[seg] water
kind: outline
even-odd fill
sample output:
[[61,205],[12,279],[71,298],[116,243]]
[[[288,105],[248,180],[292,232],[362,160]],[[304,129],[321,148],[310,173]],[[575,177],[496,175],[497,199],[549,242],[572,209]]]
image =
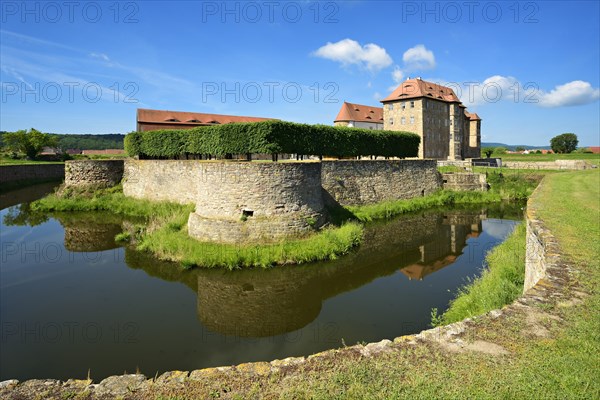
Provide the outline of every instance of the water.
[[269,269],[235,271],[209,270],[182,271],[174,264],[158,261],[149,255],[116,245],[113,238],[127,222],[109,213],[36,215],[29,212],[28,203],[52,190],[52,185],[37,185],[0,196],[1,218],[0,321],[1,325],[0,380],[43,378],[85,378],[89,372],[95,382],[114,374],[139,371],[150,376],[170,370],[187,370],[304,355],[359,342],[371,342],[417,332],[428,327],[431,309],[445,310],[459,287],[481,272],[484,254],[507,236],[522,217],[520,206],[510,205],[431,211],[368,226],[363,244],[358,250],[336,261]]

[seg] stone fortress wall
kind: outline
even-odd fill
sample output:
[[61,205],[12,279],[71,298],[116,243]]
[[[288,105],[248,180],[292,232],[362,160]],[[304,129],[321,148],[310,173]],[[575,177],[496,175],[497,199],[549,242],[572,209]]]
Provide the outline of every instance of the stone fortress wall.
[[60,180],[65,177],[65,165],[57,163],[58,164],[40,164],[18,165],[4,165],[0,166],[0,184],[11,184],[26,181],[43,181]]
[[110,186],[122,181],[124,195],[134,198],[196,205],[188,220],[188,234],[202,241],[230,243],[259,242],[268,243],[288,237],[301,237],[325,225],[329,217],[325,207],[365,205],[429,195],[443,186],[456,190],[486,190],[485,175],[444,174],[444,181],[438,172],[436,160],[356,160],[285,162],[255,162],[176,160],[128,160],[91,160],[67,162],[65,184],[73,186],[90,185]]
[[123,189],[126,196],[143,199],[172,201],[180,203],[195,203],[196,211],[190,215],[188,226],[190,235],[201,240],[237,243],[244,241],[260,240],[264,242],[273,241],[288,236],[300,236],[322,226],[327,220],[325,204],[353,205],[374,203],[426,195],[441,187],[441,180],[436,168],[436,162],[431,160],[355,160],[315,162],[281,162],[277,163],[176,160],[126,160],[124,170]]
[[65,185],[70,186],[82,186],[89,185],[110,187],[119,183],[122,179],[124,166],[124,160],[73,160],[65,162]]

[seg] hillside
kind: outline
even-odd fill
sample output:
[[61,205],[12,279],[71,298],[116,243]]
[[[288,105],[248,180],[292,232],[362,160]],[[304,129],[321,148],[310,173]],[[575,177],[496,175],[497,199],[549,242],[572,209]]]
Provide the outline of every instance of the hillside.
[[[71,149],[94,150],[117,149],[123,149],[124,147],[123,143],[125,135],[123,134],[51,134],[58,137],[58,147],[63,150]],[[0,148],[3,144],[3,135],[8,132],[1,131],[0,134]]]
[[480,147],[504,147],[508,150],[510,151],[514,151],[518,147],[522,147],[527,150],[533,149],[537,150],[538,149],[550,149],[550,146],[541,146],[519,145],[510,145],[502,143],[490,142],[482,142]]

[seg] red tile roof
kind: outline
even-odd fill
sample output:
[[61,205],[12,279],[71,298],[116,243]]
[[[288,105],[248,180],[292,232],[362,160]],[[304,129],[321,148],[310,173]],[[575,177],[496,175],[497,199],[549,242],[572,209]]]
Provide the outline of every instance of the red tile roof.
[[344,102],[334,122],[342,122],[353,121],[364,122],[383,123],[383,108]]
[[471,120],[481,120],[481,118],[475,113],[470,113],[466,111],[465,112],[465,116]]
[[403,82],[387,97],[381,101],[382,103],[406,99],[412,99],[425,97],[447,102],[453,102],[460,103],[459,99],[451,88],[440,85],[430,82],[421,80],[419,77],[414,79],[409,79]]
[[592,146],[588,147],[590,151],[595,154],[599,154],[600,152],[600,147],[595,146]]
[[273,118],[267,118],[240,116],[236,116],[215,114],[186,112],[162,110],[137,109],[137,123],[154,124],[177,125],[206,125],[223,124],[241,122],[258,122],[262,121],[273,120]]
[[112,155],[125,154],[125,151],[122,149],[105,149],[103,150],[83,150],[82,149],[81,154],[86,155]]

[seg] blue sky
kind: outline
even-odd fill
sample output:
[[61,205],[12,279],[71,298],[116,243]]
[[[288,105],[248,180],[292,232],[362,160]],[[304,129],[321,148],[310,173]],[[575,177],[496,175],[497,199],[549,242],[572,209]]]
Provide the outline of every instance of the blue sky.
[[116,1],[37,2],[3,1],[0,5],[1,100],[0,130],[10,131],[33,127],[47,132],[66,133],[125,133],[135,129],[135,109],[148,108],[268,117],[299,122],[331,124],[344,100],[374,106],[405,78],[417,76],[454,87],[465,104],[481,116],[483,141],[513,144],[548,145],[550,137],[566,132],[576,132],[582,145],[600,145],[600,2],[527,2],[315,1],[200,2]]

